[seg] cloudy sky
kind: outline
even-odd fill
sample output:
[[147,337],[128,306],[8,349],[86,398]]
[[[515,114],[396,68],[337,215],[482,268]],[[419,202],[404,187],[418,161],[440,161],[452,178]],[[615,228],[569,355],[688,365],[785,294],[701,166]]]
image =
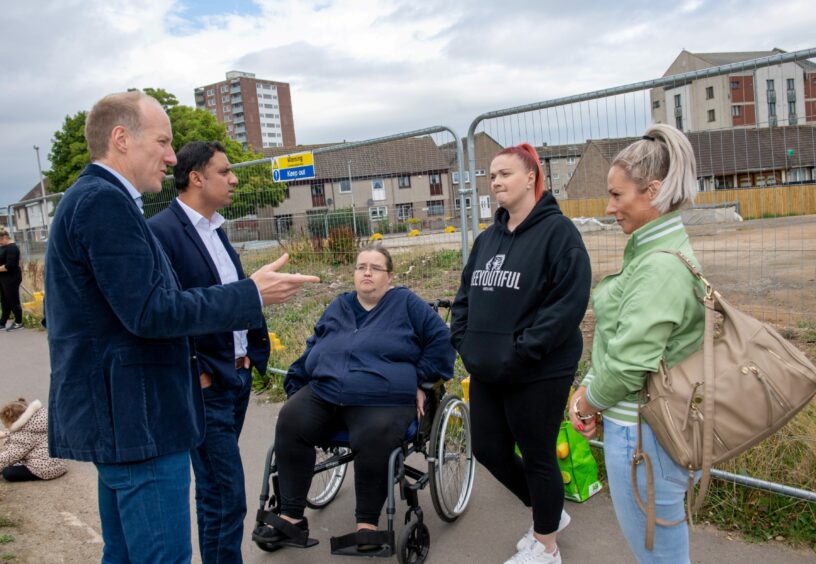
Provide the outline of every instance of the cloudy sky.
[[214,0],[39,0],[5,2],[0,23],[0,163],[5,174],[0,177],[0,206],[17,200],[39,181],[34,146],[39,145],[43,168],[48,170],[51,139],[67,115],[88,109],[101,95],[134,87],[160,87],[174,93],[183,104],[194,105],[193,88],[221,80],[228,69],[253,72],[259,77],[291,83],[297,139],[300,144],[362,139],[439,124],[448,124],[464,135],[471,120],[482,112],[659,77],[683,48],[693,52],[769,50],[775,46],[790,51],[816,46],[816,14],[811,0],[678,1],[560,2],[533,0]]

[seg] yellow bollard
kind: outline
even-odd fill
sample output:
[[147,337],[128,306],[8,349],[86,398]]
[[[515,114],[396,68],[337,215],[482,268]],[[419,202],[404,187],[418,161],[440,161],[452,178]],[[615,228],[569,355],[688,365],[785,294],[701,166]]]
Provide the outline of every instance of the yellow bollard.
[[462,379],[461,383],[463,399],[466,403],[469,403],[469,392],[470,376],[465,377],[467,378]]

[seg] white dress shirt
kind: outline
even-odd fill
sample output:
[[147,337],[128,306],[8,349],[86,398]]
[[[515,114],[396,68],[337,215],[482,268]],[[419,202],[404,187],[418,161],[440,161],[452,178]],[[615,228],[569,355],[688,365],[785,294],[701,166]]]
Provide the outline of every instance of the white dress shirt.
[[[216,211],[210,220],[177,198],[176,200],[184,211],[195,228],[216,267],[221,283],[226,284],[238,281],[238,272],[216,230],[224,223],[225,219]],[[247,351],[247,330],[234,331],[234,353],[236,359],[245,356]]]

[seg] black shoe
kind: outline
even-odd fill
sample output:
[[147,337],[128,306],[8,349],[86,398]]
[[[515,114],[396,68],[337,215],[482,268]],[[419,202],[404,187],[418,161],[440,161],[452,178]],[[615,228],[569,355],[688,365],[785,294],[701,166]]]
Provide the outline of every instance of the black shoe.
[[254,530],[252,536],[252,540],[257,543],[265,543],[269,548],[284,546],[289,546],[303,548],[307,548],[318,544],[317,541],[308,537],[309,532],[308,521],[305,517],[298,523],[293,524],[279,517],[275,516],[276,525],[274,526],[263,524],[258,525]]

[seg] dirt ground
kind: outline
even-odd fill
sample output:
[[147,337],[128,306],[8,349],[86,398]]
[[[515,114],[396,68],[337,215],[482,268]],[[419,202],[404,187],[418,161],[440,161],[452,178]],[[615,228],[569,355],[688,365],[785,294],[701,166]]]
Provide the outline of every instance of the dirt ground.
[[[784,327],[816,327],[816,216],[758,220],[740,223],[688,227],[695,250],[707,275],[721,293],[733,303],[753,312],[756,316]],[[101,539],[98,533],[94,471],[92,465],[71,463],[71,472],[56,481],[11,485],[0,479],[0,561],[50,563],[98,561],[101,550]],[[619,232],[601,231],[584,234],[591,257],[595,280],[616,271],[620,267],[626,236]],[[34,389],[46,401],[47,377]],[[591,311],[584,326],[586,333],[591,334],[592,318]],[[28,388],[21,375],[15,389]],[[14,537],[13,541],[3,543],[6,534]],[[3,378],[10,376],[4,369]],[[27,351],[15,351],[24,356]]]

